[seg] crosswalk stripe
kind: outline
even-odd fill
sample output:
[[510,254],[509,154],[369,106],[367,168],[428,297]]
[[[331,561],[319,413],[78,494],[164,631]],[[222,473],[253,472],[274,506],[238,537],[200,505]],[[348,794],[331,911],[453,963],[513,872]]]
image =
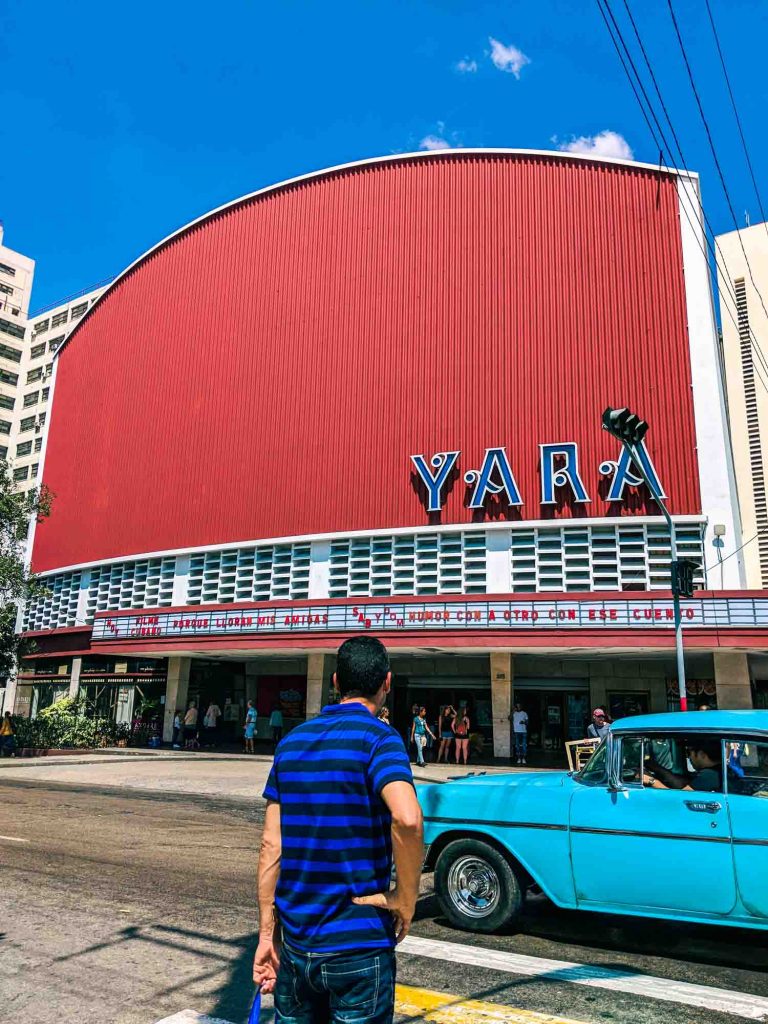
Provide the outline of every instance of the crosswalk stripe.
[[398,948],[403,953],[536,978],[566,982],[604,989],[731,1014],[750,1020],[761,1021],[768,1020],[768,998],[750,994],[636,973],[629,968],[625,971],[597,966],[530,956],[439,940],[408,936]]
[[574,1020],[516,1008],[510,1006],[478,1000],[465,999],[459,996],[401,985],[397,985],[395,1007],[397,1013],[433,1024],[584,1024]]

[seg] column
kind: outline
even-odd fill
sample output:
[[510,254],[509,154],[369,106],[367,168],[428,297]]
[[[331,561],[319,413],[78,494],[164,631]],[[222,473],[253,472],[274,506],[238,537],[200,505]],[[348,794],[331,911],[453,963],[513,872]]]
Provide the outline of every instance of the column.
[[513,656],[508,652],[491,652],[490,659],[493,735],[494,758],[507,758],[511,757],[511,730],[510,717],[512,709],[513,685]]
[[69,698],[75,698],[78,696],[80,684],[80,678],[82,666],[82,657],[73,657],[71,669],[69,689]]
[[[747,653],[732,651],[720,651],[714,653],[713,657],[718,708],[725,710],[738,709],[751,709],[753,704],[748,659]],[[702,697],[701,701],[707,699]]]
[[320,712],[323,705],[323,699],[327,697],[327,689],[324,685],[325,679],[330,667],[329,655],[322,653],[310,653],[307,658],[307,677],[306,716],[307,720],[316,717]]
[[169,657],[167,663],[167,673],[166,696],[163,727],[163,740],[169,743],[172,739],[174,714],[177,708],[186,709],[191,659],[187,657]]

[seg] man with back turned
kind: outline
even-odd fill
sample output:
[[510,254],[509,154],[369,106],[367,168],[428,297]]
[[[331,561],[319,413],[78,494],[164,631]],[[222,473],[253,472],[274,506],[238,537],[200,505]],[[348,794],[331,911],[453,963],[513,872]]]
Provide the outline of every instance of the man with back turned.
[[[331,1024],[348,1019],[352,1009],[359,1024],[391,1023],[394,1014],[395,944],[407,934],[415,911],[423,853],[422,817],[413,786],[410,764],[401,737],[377,716],[391,687],[389,660],[384,644],[369,635],[346,640],[339,649],[334,684],[342,700],[324,708],[318,717],[297,727],[280,743],[264,792],[267,804],[259,867],[260,936],[254,963],[254,979],[264,992],[274,992],[276,1024]],[[390,889],[393,853],[397,874],[397,887]],[[278,945],[277,922],[283,935]]]

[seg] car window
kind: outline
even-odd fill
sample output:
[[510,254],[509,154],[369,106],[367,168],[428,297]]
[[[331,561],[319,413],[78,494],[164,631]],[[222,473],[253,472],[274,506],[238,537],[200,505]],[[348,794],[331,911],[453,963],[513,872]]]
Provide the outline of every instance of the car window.
[[607,767],[606,758],[607,746],[604,741],[597,749],[583,769],[575,776],[578,780],[588,784],[595,785],[604,784],[607,780]]
[[721,737],[700,733],[675,736],[647,737],[643,745],[643,775],[645,787],[657,790],[691,790],[699,792],[723,792],[723,754],[725,747]]
[[728,792],[736,795],[756,797],[768,799],[768,742],[739,739],[727,741],[726,747],[728,754]]
[[636,785],[642,787],[644,758],[643,754],[644,746],[644,740],[640,737],[627,736],[621,739],[621,780],[624,785]]

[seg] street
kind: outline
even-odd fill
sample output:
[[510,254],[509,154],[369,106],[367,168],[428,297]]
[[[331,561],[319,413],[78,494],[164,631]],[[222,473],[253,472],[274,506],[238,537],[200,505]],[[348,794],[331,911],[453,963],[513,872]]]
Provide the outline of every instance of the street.
[[[245,1020],[251,992],[250,973],[257,926],[255,870],[263,810],[258,787],[267,763],[231,762],[254,774],[253,797],[184,791],[184,778],[202,772],[210,775],[216,763],[184,758],[162,760],[165,788],[127,788],[126,778],[147,771],[148,759],[122,758],[119,785],[105,786],[109,765],[7,765],[0,769],[0,865],[3,869],[2,990],[0,1018],[20,1024],[151,1024],[188,1008],[238,1024]],[[531,898],[521,926],[509,934],[481,938],[449,929],[442,919],[427,875],[413,931],[399,954],[399,1020],[417,1020],[438,1005],[432,993],[446,993],[447,1016],[429,1016],[432,1021],[490,1019],[488,1004],[498,1007],[502,1020],[714,1024],[761,1018],[768,1013],[768,934],[559,911],[542,897]],[[718,989],[740,994],[722,999]],[[160,778],[159,761],[151,770]]]

